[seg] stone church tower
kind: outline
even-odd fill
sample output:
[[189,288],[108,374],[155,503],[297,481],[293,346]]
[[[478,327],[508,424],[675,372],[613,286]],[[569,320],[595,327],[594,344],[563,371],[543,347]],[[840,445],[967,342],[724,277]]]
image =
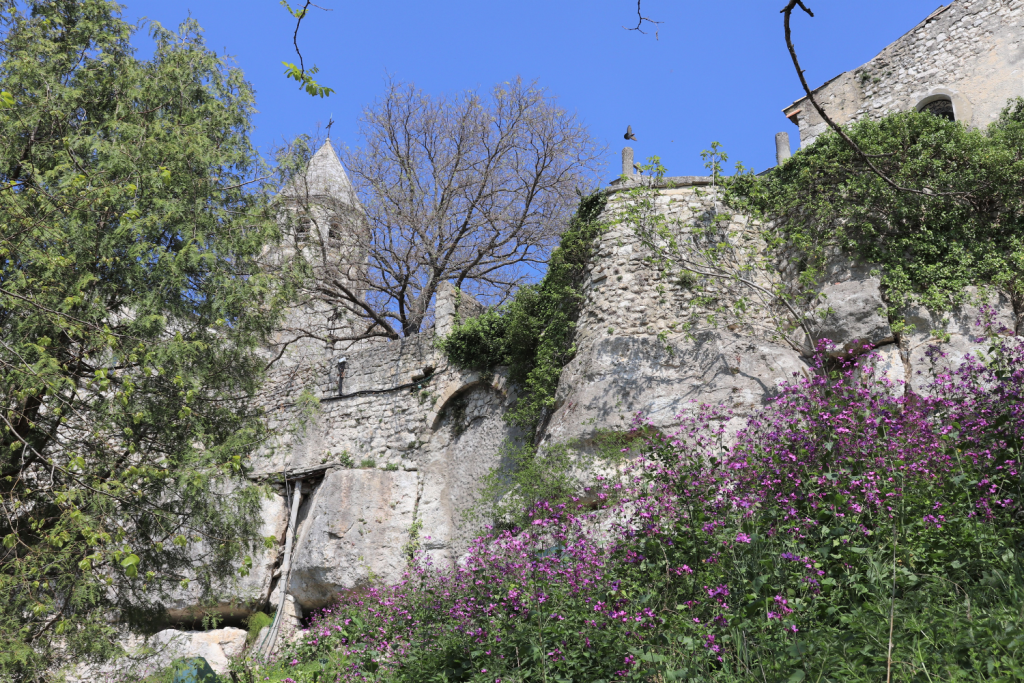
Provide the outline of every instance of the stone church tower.
[[288,309],[268,351],[268,359],[271,363],[266,406],[272,411],[292,402],[306,389],[320,396],[328,385],[337,381],[338,365],[354,344],[339,340],[352,336],[354,321],[331,302],[341,288],[362,295],[367,269],[367,250],[370,234],[364,212],[352,184],[328,138],[311,158],[304,171],[289,181],[278,197],[278,217],[283,235],[280,247],[268,256],[268,265],[286,277],[301,263],[313,273],[313,283],[302,286],[296,300]]

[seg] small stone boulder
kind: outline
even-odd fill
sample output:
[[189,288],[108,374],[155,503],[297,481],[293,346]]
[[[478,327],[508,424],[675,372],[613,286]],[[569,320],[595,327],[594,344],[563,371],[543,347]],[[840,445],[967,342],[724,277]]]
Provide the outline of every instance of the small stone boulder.
[[886,305],[881,295],[881,280],[877,275],[873,275],[871,266],[854,264],[848,261],[838,260],[826,268],[826,282],[820,287],[821,302],[814,312],[811,322],[816,339],[828,339],[836,345],[831,355],[860,354],[866,345],[875,346],[892,342],[894,335],[885,312]]
[[907,380],[905,364],[897,344],[888,344],[872,350],[857,360],[857,366],[854,372],[854,381],[863,385],[879,385],[884,386],[887,392],[894,397],[904,396]]
[[167,668],[176,660],[187,658],[202,657],[217,674],[224,675],[228,673],[230,660],[241,655],[245,649],[247,632],[242,629],[230,627],[198,632],[164,629],[142,642],[130,637],[124,646],[128,652],[127,656],[99,665],[81,665],[66,674],[69,683],[91,683],[95,681],[138,681]]

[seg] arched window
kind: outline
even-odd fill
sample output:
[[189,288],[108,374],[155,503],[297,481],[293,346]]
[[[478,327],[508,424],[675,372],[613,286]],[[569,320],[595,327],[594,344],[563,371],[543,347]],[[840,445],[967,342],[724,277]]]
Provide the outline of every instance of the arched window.
[[304,216],[299,218],[298,222],[295,229],[295,235],[297,240],[303,241],[307,239],[311,228],[312,222],[310,218]]
[[343,225],[339,218],[333,218],[329,221],[328,230],[328,237],[333,243],[341,240],[343,233]]
[[952,99],[946,98],[936,99],[922,106],[920,111],[929,113],[951,121],[956,121]]
[[915,107],[916,111],[928,113],[952,121],[959,122],[966,126],[970,126],[973,115],[973,109],[969,100],[962,94],[957,91],[942,87],[935,87],[926,93],[917,103]]

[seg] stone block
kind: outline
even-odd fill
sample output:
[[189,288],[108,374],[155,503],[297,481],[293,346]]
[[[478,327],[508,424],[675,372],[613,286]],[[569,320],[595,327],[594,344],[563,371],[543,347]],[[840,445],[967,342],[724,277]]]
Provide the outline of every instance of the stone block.
[[68,683],[90,683],[94,681],[138,681],[169,667],[174,660],[183,658],[202,657],[218,675],[227,675],[231,659],[242,654],[245,648],[247,632],[241,629],[230,627],[200,632],[165,629],[141,642],[136,638],[129,636],[123,644],[128,654],[124,657],[98,665],[79,665],[67,674]]
[[865,345],[875,346],[892,342],[894,335],[885,313],[885,303],[882,297],[880,278],[871,274],[872,266],[855,264],[840,257],[826,267],[826,282],[820,287],[821,302],[814,312],[812,322],[816,339],[830,339],[836,345],[832,355],[858,354],[863,352]]
[[372,583],[392,584],[400,581],[407,566],[405,549],[413,522],[418,484],[416,472],[342,469],[331,472],[315,492],[294,553],[289,591],[304,610],[320,608],[333,602],[340,591]]
[[897,344],[888,344],[872,350],[859,359],[853,375],[854,381],[867,386],[874,385],[884,386],[887,392],[894,397],[904,396],[907,380],[906,367]]

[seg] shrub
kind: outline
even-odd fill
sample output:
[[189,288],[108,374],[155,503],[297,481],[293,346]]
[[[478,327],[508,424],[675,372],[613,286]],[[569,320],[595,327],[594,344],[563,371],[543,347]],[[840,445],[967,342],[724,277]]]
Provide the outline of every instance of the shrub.
[[269,626],[273,623],[273,616],[267,614],[261,611],[258,611],[249,616],[246,620],[247,632],[247,644],[250,645],[254,642],[263,628]]
[[770,172],[760,176],[742,172],[729,180],[726,201],[734,208],[771,222],[772,236],[802,253],[805,280],[816,281],[831,250],[838,248],[854,253],[867,262],[879,264],[891,319],[901,321],[904,306],[915,299],[937,311],[948,310],[966,301],[969,285],[991,284],[1021,296],[1022,285],[1024,197],[1020,180],[1024,171],[1024,97],[1011,99],[997,120],[986,129],[972,129],[927,113],[910,112],[891,115],[877,121],[863,119],[848,126],[847,133],[891,180],[916,192],[897,191],[865,167],[855,152],[835,133],[827,130],[813,144]]
[[563,233],[559,247],[552,252],[546,273],[539,284],[521,287],[510,302],[500,307],[489,309],[482,315],[462,322],[439,344],[450,362],[468,369],[489,372],[500,366],[509,367],[509,380],[520,389],[520,396],[505,418],[511,423],[531,431],[536,430],[545,410],[553,407],[555,391],[562,369],[575,355],[573,337],[583,295],[581,289],[596,238],[602,233],[603,225],[598,221],[607,200],[603,193],[595,193],[582,198],[568,229]]

